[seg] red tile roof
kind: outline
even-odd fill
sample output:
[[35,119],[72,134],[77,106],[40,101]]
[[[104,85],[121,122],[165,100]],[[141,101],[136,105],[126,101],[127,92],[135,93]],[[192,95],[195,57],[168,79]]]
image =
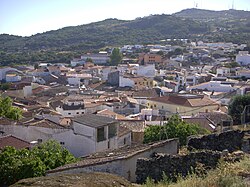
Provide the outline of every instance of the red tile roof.
[[2,149],[7,146],[12,146],[16,148],[17,149],[28,148],[30,147],[30,143],[26,141],[12,135],[8,135],[6,136],[0,137],[0,149]]
[[170,95],[168,96],[158,97],[149,99],[147,100],[153,101],[160,102],[168,104],[179,105],[189,107],[197,107],[213,105],[217,105],[219,104],[210,99],[206,97],[200,96],[193,96],[177,95]]

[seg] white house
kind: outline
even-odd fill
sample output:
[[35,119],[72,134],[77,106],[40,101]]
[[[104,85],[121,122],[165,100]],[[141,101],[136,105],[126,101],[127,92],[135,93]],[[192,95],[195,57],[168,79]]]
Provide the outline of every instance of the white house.
[[21,76],[20,76],[16,74],[6,74],[6,82],[16,82],[21,81]]
[[74,67],[78,65],[82,65],[86,62],[85,61],[84,59],[74,59],[70,61],[71,66]]
[[5,68],[0,68],[0,81],[4,79],[6,79],[6,75],[8,71],[14,72],[12,71],[21,72],[19,71],[18,70],[14,68],[7,67]]
[[198,89],[199,90],[213,91],[218,92],[230,92],[235,90],[237,89],[230,84],[222,84],[222,82],[220,81],[209,81],[211,82],[207,82],[199,84],[192,86],[187,87],[188,92],[189,91]]
[[86,112],[84,102],[83,100],[79,100],[75,99],[77,100],[68,100],[64,101],[64,103],[56,108],[56,111],[60,113],[63,117],[73,117],[85,114]]
[[109,149],[114,149],[118,148],[118,132],[119,124],[117,120],[110,118],[102,116],[100,116],[92,114],[90,114],[79,117],[73,119],[73,128],[76,135],[84,136],[86,138],[86,142],[88,146],[88,152],[91,153],[103,151]]
[[134,81],[129,78],[123,77],[125,76],[120,75],[119,78],[119,87],[134,87],[135,83]]
[[[73,155],[78,157],[87,155],[93,153],[102,151],[110,149],[110,150],[115,149],[119,147],[118,142],[123,141],[118,138],[119,123],[117,120],[110,118],[96,115],[92,114],[88,114],[73,119],[73,124],[70,126],[63,126],[47,120],[35,121],[35,123],[30,125],[0,124],[0,130],[4,132],[6,135],[11,134],[29,142],[34,141],[43,142],[48,140],[53,139],[57,141],[64,147],[68,149]],[[130,145],[131,141],[128,136],[124,134],[121,138],[127,138],[125,144],[119,146]]]
[[246,69],[241,69],[236,71],[236,76],[241,77],[250,78],[250,70]]
[[100,54],[89,54],[83,55],[81,56],[81,60],[86,61],[88,59],[92,59],[93,63],[96,64],[101,65],[106,64],[109,60],[110,59],[108,55],[106,54],[98,53]]
[[222,67],[221,68],[217,68],[216,71],[216,76],[220,77],[223,76],[230,76],[230,68]]
[[67,80],[69,84],[75,86],[88,85],[90,80],[91,78],[92,80],[92,75],[90,74],[84,73],[86,74],[66,74]]
[[136,71],[137,75],[141,76],[150,77],[154,77],[156,73],[155,66],[155,64],[149,64],[145,65],[142,65],[138,66],[137,73]]
[[236,55],[236,62],[242,65],[249,65],[250,63],[250,53],[249,55],[248,51],[239,51],[239,53],[240,54]]

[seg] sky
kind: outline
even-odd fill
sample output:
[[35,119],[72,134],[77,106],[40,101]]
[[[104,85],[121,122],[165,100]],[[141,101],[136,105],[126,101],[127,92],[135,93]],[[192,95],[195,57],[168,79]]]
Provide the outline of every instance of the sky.
[[234,1],[234,8],[238,10],[250,10],[250,0],[0,0],[0,34],[4,33],[22,36],[29,36],[38,33],[54,30],[68,26],[73,26],[80,25],[103,20],[109,18],[116,18],[124,20],[131,20],[139,17],[143,17],[152,14],[171,14],[187,8],[193,8],[195,7],[203,9],[216,10],[226,10],[232,7]]

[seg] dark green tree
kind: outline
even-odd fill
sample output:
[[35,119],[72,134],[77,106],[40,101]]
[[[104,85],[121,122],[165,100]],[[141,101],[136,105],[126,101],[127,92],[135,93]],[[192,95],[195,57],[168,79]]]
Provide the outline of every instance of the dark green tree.
[[41,176],[45,174],[45,166],[39,158],[35,156],[28,150],[27,149],[17,150],[15,148],[6,146],[0,154],[0,185],[7,185],[12,184],[16,182],[21,179],[26,178]]
[[250,105],[250,95],[246,95],[240,96],[242,95],[238,95],[234,97],[233,97],[230,102],[228,109],[229,116],[230,115],[231,115],[233,119],[235,125],[236,124],[238,125],[241,124],[242,114],[244,110],[245,106]]
[[38,69],[39,68],[39,64],[37,63],[34,64],[34,69]]
[[119,49],[120,48],[114,48],[110,57],[110,64],[116,66],[114,65],[118,65],[122,60],[122,55]]
[[0,99],[0,117],[4,117],[15,120],[19,120],[22,116],[22,110],[19,108],[12,106],[12,99],[8,97],[2,98],[1,96]]
[[0,85],[0,89],[4,91],[9,89],[10,87],[10,83],[3,83],[1,84]]
[[93,62],[92,58],[88,58],[87,57],[86,62],[91,62],[92,63]]
[[156,54],[163,56],[164,55],[163,51],[158,51]]
[[36,156],[41,159],[41,160],[46,166],[46,170],[53,169],[57,167],[61,166],[67,163],[73,162],[76,160],[74,156],[66,149],[61,146],[58,142],[51,140],[50,140],[32,149],[32,153]]
[[198,125],[186,123],[186,122],[181,120],[178,115],[174,115],[169,119],[168,123],[166,123],[162,126],[151,126],[147,128],[146,129],[144,133],[144,143],[147,143],[166,139],[173,138],[179,138],[180,144],[181,145],[186,145],[188,136],[200,134],[205,134],[210,133],[205,129],[198,126]]
[[75,162],[76,158],[67,150],[61,146],[58,142],[54,141],[48,141],[41,144],[31,150],[24,149],[18,150],[12,147],[8,146],[4,148],[0,154],[0,186],[9,185],[14,183],[21,179],[40,176],[44,175],[46,170],[53,169],[68,163]]

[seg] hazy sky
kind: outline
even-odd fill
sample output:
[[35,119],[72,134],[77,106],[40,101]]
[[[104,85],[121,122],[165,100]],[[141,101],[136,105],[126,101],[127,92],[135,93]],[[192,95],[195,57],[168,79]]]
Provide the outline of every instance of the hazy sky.
[[[139,17],[147,16],[151,14],[163,14],[161,13],[170,14],[188,8],[194,8],[196,4],[198,8],[214,10],[225,10],[232,7],[233,0],[0,0],[0,34],[4,33],[24,36],[28,36],[34,34],[57,29],[67,26],[74,26],[102,20],[109,18],[115,18],[129,20]],[[241,10],[250,10],[250,0],[234,0],[235,8]]]

